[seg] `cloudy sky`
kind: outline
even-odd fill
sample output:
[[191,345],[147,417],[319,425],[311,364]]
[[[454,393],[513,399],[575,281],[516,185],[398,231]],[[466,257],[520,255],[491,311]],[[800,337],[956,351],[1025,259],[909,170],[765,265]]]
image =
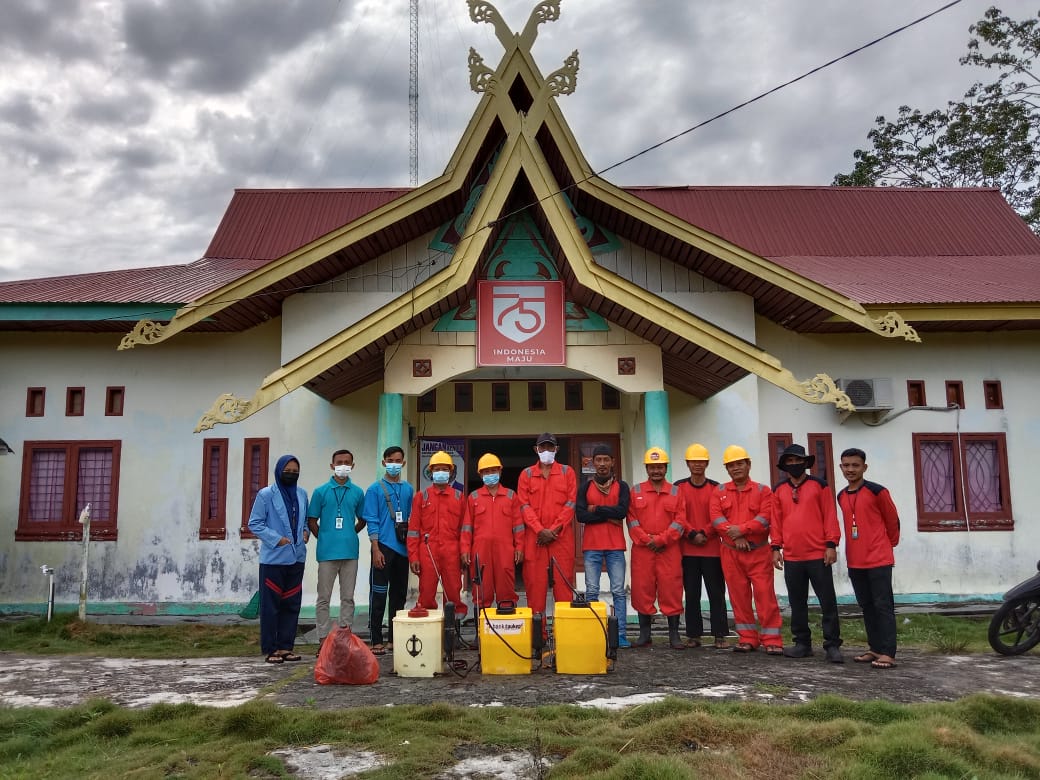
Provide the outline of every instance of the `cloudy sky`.
[[[0,33],[0,280],[190,262],[202,255],[235,188],[408,186],[408,0],[4,0]],[[541,26],[534,53],[544,75],[559,67],[573,48],[581,55],[577,91],[559,102],[592,167],[601,169],[941,6],[940,0],[563,0],[560,21]],[[901,103],[928,110],[960,97],[971,82],[987,75],[957,64],[969,37],[967,29],[991,3],[965,0],[952,9],[836,66],[608,173],[616,184],[829,184],[835,173],[848,171],[877,114],[895,116]],[[420,182],[440,174],[479,98],[468,89],[467,54],[471,45],[494,67],[502,52],[490,26],[470,22],[465,0],[420,0]],[[492,0],[513,30],[521,30],[536,0]],[[1020,18],[1036,9],[1020,0],[1001,6]]]

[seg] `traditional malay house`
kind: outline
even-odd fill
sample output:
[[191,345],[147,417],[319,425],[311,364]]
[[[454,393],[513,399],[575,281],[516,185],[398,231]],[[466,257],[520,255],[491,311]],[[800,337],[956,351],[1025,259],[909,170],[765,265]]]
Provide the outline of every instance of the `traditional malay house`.
[[[544,77],[530,54],[541,24],[557,19],[558,3],[540,3],[517,35],[487,3],[469,0],[473,21],[490,23],[506,52],[494,70],[470,51],[470,87],[482,97],[443,174],[417,188],[236,191],[203,258],[189,264],[0,283],[0,434],[11,452],[0,461],[0,605],[10,610],[43,600],[42,564],[56,568],[59,603],[77,599],[83,544],[79,514],[90,504],[89,597],[92,611],[237,611],[257,588],[257,544],[245,527],[253,498],[281,453],[298,455],[307,490],[327,480],[332,450],[346,446],[356,454],[355,482],[367,488],[388,444],[405,447],[409,481],[424,485],[421,464],[437,448],[456,452],[461,483],[474,488],[478,456],[493,451],[505,462],[505,485],[535,460],[531,445],[542,430],[557,434],[561,460],[587,473],[591,451],[599,442],[614,446],[623,479],[644,479],[643,451],[657,445],[671,452],[671,478],[687,476],[682,451],[695,440],[711,450],[710,476],[724,481],[721,450],[735,442],[752,453],[752,479],[774,481],[776,455],[789,443],[803,443],[818,457],[814,472],[841,489],[838,454],[851,445],[867,450],[871,478],[890,487],[903,521],[894,582],[900,601],[991,597],[1030,571],[1040,548],[1040,531],[1024,513],[1040,503],[1040,484],[1027,476],[1040,425],[1033,402],[1040,352],[1040,242],[995,190],[801,187],[617,187],[592,171],[557,102],[575,89],[578,55]],[[368,561],[363,552],[356,600],[366,605]],[[305,603],[314,604],[314,565],[305,579]],[[839,590],[852,594],[839,559]]]

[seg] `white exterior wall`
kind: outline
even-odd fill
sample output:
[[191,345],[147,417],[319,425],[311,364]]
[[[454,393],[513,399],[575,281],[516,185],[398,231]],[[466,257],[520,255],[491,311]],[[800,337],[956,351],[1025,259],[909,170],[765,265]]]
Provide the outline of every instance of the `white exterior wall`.
[[[865,334],[801,336],[760,319],[758,345],[779,357],[798,378],[809,378],[822,370],[833,377],[891,377],[895,402],[891,421],[874,427],[864,423],[873,417],[856,413],[842,424],[833,406],[807,404],[765,382],[759,381],[761,402],[759,446],[765,448],[767,433],[792,433],[795,442],[805,443],[807,433],[832,433],[835,460],[845,448],[858,447],[868,453],[868,478],[889,488],[901,516],[901,541],[895,552],[894,589],[902,594],[997,595],[1033,572],[1040,553],[1040,528],[1031,514],[1040,499],[1040,486],[1031,476],[1031,462],[1040,433],[1040,419],[1033,401],[1039,376],[1040,334],[1029,332],[982,334],[922,334],[922,345]],[[1006,433],[1014,531],[918,531],[912,434],[926,432],[961,433]],[[928,405],[945,406],[945,381],[963,381],[966,408],[958,412],[912,410],[894,418],[894,414],[907,407],[906,380],[925,380]],[[1004,410],[986,410],[983,394],[983,380],[1001,381]],[[838,586],[841,593],[852,593],[840,554]],[[835,465],[838,490],[846,484]],[[762,470],[754,469],[754,476],[763,477]]]
[[[15,541],[25,441],[66,440],[121,440],[118,504],[118,539],[91,543],[89,584],[90,602],[240,602],[257,588],[257,541],[240,541],[243,441],[246,437],[271,437],[272,466],[279,447],[278,408],[266,409],[235,426],[221,426],[202,435],[192,433],[199,418],[224,391],[249,397],[278,360],[278,321],[238,334],[183,335],[166,343],[117,353],[117,334],[0,334],[0,352],[8,369],[0,377],[2,435],[17,452],[0,460],[0,603],[39,603],[45,599],[45,582],[40,565],[54,566],[58,602],[75,602],[78,598],[82,546],[79,542]],[[228,437],[227,540],[199,540],[203,440]],[[85,411],[82,417],[65,417],[65,389],[69,386],[85,386]],[[45,417],[25,417],[26,391],[29,386],[46,387]],[[123,416],[104,416],[105,389],[109,386],[125,386],[125,407]]]

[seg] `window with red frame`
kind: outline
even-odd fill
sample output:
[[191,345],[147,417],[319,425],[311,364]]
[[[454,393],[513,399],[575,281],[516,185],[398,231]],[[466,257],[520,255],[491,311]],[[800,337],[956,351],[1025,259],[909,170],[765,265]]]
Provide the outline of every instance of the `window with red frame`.
[[29,441],[24,444],[21,497],[15,538],[19,541],[50,540],[82,540],[82,526],[79,521],[80,512],[90,504],[90,536],[92,540],[113,540],[117,538],[118,485],[121,441]]
[[246,438],[244,442],[242,502],[242,518],[240,532],[241,538],[255,538],[254,534],[248,529],[248,521],[257,493],[268,484],[269,454],[269,438]]
[[203,443],[203,461],[200,539],[226,539],[226,512],[228,439],[206,439]]
[[779,461],[780,456],[784,449],[785,449],[793,443],[793,438],[791,433],[772,433],[768,435],[768,451],[770,459],[769,463],[770,477],[770,485],[777,485],[782,479],[786,479],[786,474],[780,472],[776,465]]
[[105,416],[123,416],[125,388],[121,386],[117,387],[111,386],[106,388],[105,411]]
[[85,405],[85,389],[82,387],[67,387],[66,408],[66,416],[83,416]]
[[1013,530],[1014,526],[1010,501],[1009,478],[1005,433],[919,433],[913,435],[915,478],[918,515],[918,529],[922,531],[992,530]]
[[807,453],[815,456],[815,461],[810,474],[826,481],[833,498],[835,494],[835,471],[831,433],[808,433],[807,438]]
[[45,412],[45,398],[46,390],[42,387],[29,387],[27,391],[26,412],[26,417],[43,417]]

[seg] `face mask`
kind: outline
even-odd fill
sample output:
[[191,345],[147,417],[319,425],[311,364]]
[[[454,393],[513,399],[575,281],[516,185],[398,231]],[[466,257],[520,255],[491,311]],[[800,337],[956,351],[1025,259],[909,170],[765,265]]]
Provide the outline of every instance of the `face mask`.
[[352,465],[336,465],[334,468],[334,475],[339,478],[345,478],[351,473],[352,469]]
[[601,475],[596,473],[593,477],[596,482],[600,484],[605,484],[613,478],[612,474]]
[[482,476],[483,484],[489,487],[499,484],[500,478],[500,474],[495,473],[493,474],[487,474]]
[[554,451],[540,451],[538,454],[539,459],[542,464],[547,465],[553,464],[555,460],[556,454]]
[[436,471],[432,473],[432,480],[434,484],[441,485],[447,484],[450,479],[450,472],[444,471]]
[[401,474],[403,468],[403,464],[399,463],[386,463],[385,468],[386,474],[390,476],[397,476]]
[[789,464],[780,466],[779,469],[785,472],[796,478],[798,478],[805,474],[807,468],[805,463],[797,463],[793,464]]
[[297,484],[299,477],[299,472],[283,472],[280,479],[281,483],[287,486],[293,486]]

